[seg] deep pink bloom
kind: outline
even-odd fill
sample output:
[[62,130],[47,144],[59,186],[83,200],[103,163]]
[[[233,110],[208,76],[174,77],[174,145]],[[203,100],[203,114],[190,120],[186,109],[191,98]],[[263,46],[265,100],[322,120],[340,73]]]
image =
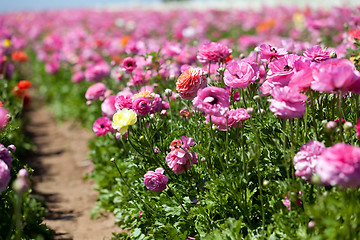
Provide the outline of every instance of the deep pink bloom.
[[0,107],[0,130],[4,129],[7,125],[7,122],[8,124],[10,118],[8,110],[4,107]]
[[330,55],[330,52],[325,49],[321,49],[323,48],[319,45],[316,45],[312,47],[307,49],[306,50],[303,54],[304,56],[310,60],[316,62],[320,62],[329,59]]
[[196,107],[205,113],[210,115],[217,116],[223,116],[229,106],[230,102],[230,97],[228,93],[225,89],[217,87],[211,86],[213,87],[207,87],[198,91],[197,97],[194,98],[193,103],[195,107]]
[[144,176],[144,183],[145,185],[150,191],[155,192],[161,192],[166,189],[169,178],[163,174],[164,172],[165,171],[161,168],[158,168],[154,171],[148,171]]
[[294,157],[294,162],[295,174],[297,177],[301,177],[303,180],[310,181],[315,171],[316,166],[318,157],[320,156],[322,152],[326,149],[325,145],[321,142],[315,141],[311,141],[306,144],[301,146],[300,150]]
[[224,73],[224,81],[226,85],[230,87],[243,88],[247,87],[251,82],[255,82],[256,80],[259,76],[259,68],[257,64],[258,63],[246,61],[241,60],[239,61],[232,61],[227,67]]
[[100,100],[104,97],[105,94],[107,89],[106,88],[105,84],[100,82],[92,85],[88,88],[86,92],[85,97],[87,100],[91,100],[95,101]]
[[287,55],[287,51],[285,49],[281,48],[277,48],[267,44],[261,44],[258,49],[260,54],[260,57],[262,61],[271,61],[274,59],[280,58],[281,57]]
[[272,99],[267,99],[271,104],[269,108],[275,115],[281,118],[287,119],[292,118],[299,118],[303,116],[305,112],[306,108],[306,102],[307,96],[304,94],[302,94],[295,90],[286,86],[284,87],[278,87],[274,88],[271,92]]
[[137,65],[135,60],[132,57],[128,57],[124,59],[121,65],[122,69],[127,72],[132,72],[136,69]]
[[147,115],[150,111],[151,107],[151,103],[150,100],[144,97],[137,97],[137,98],[133,100],[132,105],[132,110],[137,114],[143,116]]
[[93,126],[93,130],[96,134],[97,136],[106,135],[109,131],[113,132],[114,130],[112,126],[112,122],[108,117],[102,116],[104,117],[100,117],[94,122]]
[[357,136],[360,141],[360,118],[359,118],[355,127],[356,136]]
[[284,200],[282,202],[285,207],[287,207],[288,210],[292,209],[290,207],[291,203],[289,198],[287,194],[284,198]]
[[310,88],[311,84],[314,80],[311,67],[307,69],[304,69],[298,72],[297,72],[292,76],[290,81],[288,85],[289,87],[297,90],[298,91],[305,91]]
[[206,76],[205,72],[202,69],[198,68],[189,68],[189,69],[183,72],[178,78],[176,84],[176,89],[178,92],[181,98],[187,100],[191,100],[195,98],[199,89],[206,87],[207,83]]
[[5,191],[8,186],[10,179],[10,169],[6,163],[4,161],[0,160],[0,193],[4,191]]
[[72,77],[72,81],[75,83],[78,83],[84,80],[85,78],[85,76],[83,72],[81,71],[77,71],[79,72],[74,73]]
[[360,184],[360,148],[358,147],[343,143],[338,143],[328,148],[319,156],[316,167],[316,173],[321,179],[322,184],[326,185],[348,187],[353,188],[357,188]]
[[108,117],[112,118],[112,117],[117,111],[117,109],[115,107],[115,102],[116,96],[114,95],[110,95],[112,96],[107,97],[101,105],[101,107],[102,113]]
[[352,91],[358,94],[360,93],[360,73],[356,69],[354,65],[350,60],[344,59],[329,59],[318,64],[313,70],[313,76],[314,80],[311,85],[311,89],[322,92],[324,91],[326,92],[341,91],[346,94],[348,91]]
[[197,58],[201,64],[206,64],[210,62],[217,63],[219,60],[223,62],[231,55],[232,51],[232,50],[227,47],[223,44],[221,43],[211,42],[207,42],[202,45],[199,50],[197,57]]
[[132,96],[126,96],[120,95],[115,98],[115,106],[116,110],[121,110],[125,108],[128,109],[132,109],[132,101],[133,101],[131,97]]
[[163,102],[159,94],[153,94],[153,98],[154,97],[150,102],[151,102],[150,107],[150,113],[155,113],[160,112],[163,107]]
[[0,160],[5,162],[9,168],[9,169],[11,168],[11,164],[12,160],[13,160],[10,152],[4,145],[0,144]]

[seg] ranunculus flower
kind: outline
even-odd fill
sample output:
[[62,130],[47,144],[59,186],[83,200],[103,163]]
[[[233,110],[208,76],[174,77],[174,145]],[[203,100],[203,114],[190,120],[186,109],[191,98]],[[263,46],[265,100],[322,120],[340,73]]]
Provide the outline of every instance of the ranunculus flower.
[[219,117],[224,115],[225,112],[228,108],[230,104],[230,97],[228,93],[225,89],[217,87],[211,86],[213,87],[207,87],[198,91],[197,97],[194,98],[193,103],[195,107],[196,107],[205,113],[210,115],[217,116]]
[[227,86],[232,87],[240,88],[244,88],[248,86],[250,82],[255,82],[256,80],[259,76],[259,68],[257,64],[253,62],[244,61],[240,60],[242,61],[232,61],[227,67],[224,73],[224,81]]
[[320,62],[326,60],[330,58],[330,52],[325,49],[321,49],[323,48],[319,45],[316,45],[312,47],[307,49],[306,50],[303,54],[305,57],[312,61],[316,62]]
[[92,85],[88,88],[85,94],[85,98],[88,100],[92,100],[95,101],[99,100],[104,97],[105,94],[107,89],[104,83],[99,82]]
[[161,168],[158,168],[154,171],[148,171],[144,176],[144,183],[145,185],[150,191],[155,192],[161,192],[166,189],[169,178],[163,174],[164,172],[165,171]]
[[127,72],[131,72],[135,70],[137,66],[136,62],[132,57],[128,57],[124,59],[121,65],[122,69]]
[[[247,113],[246,109],[240,108],[238,109],[232,109],[226,112],[227,120],[226,117],[222,116],[219,117],[215,116],[211,116],[211,123],[215,125],[220,131],[226,131],[228,128],[233,127],[237,128],[241,127],[241,123],[247,119],[251,116]],[[210,115],[206,115],[206,122],[210,122]]]
[[119,110],[118,112],[114,114],[113,119],[112,125],[113,129],[114,129],[118,130],[120,134],[124,134],[128,129],[128,127],[136,123],[137,120],[137,116],[135,112],[131,110],[127,109],[121,109],[123,110]]
[[111,70],[109,65],[105,63],[101,63],[101,64],[94,65],[85,70],[84,76],[85,74],[85,79],[90,82],[99,81],[103,78],[108,76],[110,74],[110,70]]
[[80,71],[76,72],[72,75],[72,80],[74,83],[78,83],[84,80],[85,78],[84,72]]
[[258,49],[260,54],[260,59],[263,61],[271,61],[274,59],[280,58],[281,57],[287,55],[287,51],[285,49],[281,48],[277,48],[267,44],[261,44]]
[[281,118],[287,119],[292,118],[299,118],[303,116],[305,112],[306,108],[306,102],[307,96],[304,94],[302,94],[295,90],[286,86],[284,87],[276,87],[271,91],[271,95],[274,99],[267,99],[271,104],[269,108],[275,115]]
[[5,191],[8,186],[10,179],[10,169],[6,163],[4,161],[0,160],[0,193],[4,191]]
[[206,87],[207,83],[206,76],[205,72],[202,69],[198,68],[189,68],[189,69],[185,71],[181,74],[177,80],[176,85],[176,89],[179,93],[180,97],[186,100],[191,100],[196,97],[197,93],[197,91],[201,88],[202,88]]
[[356,69],[353,63],[347,59],[336,59],[329,59],[322,62],[313,68],[313,76],[314,80],[311,85],[311,89],[322,92],[342,91],[344,93],[352,91],[358,94],[360,93],[360,73]]
[[232,51],[232,50],[227,47],[223,44],[221,43],[211,42],[207,42],[202,45],[199,50],[197,57],[200,63],[205,64],[209,63],[210,62],[216,63],[220,60],[222,62],[223,62],[231,55]]
[[7,165],[9,168],[9,169],[11,168],[11,164],[12,160],[13,160],[10,152],[4,145],[0,144],[0,160],[4,161]]
[[137,114],[143,116],[147,115],[150,111],[151,107],[151,103],[150,100],[144,97],[139,97],[135,99],[134,99],[132,103],[132,110]]
[[179,149],[176,151],[172,151],[168,153],[166,157],[166,161],[168,165],[172,170],[175,174],[180,174],[185,172],[185,169],[188,170],[191,168],[191,160],[189,157],[190,154],[183,150],[183,149]]
[[359,118],[355,127],[355,130],[357,138],[360,140],[360,118]]
[[348,187],[353,188],[357,188],[360,184],[360,148],[358,147],[343,143],[338,143],[326,149],[319,157],[317,163],[316,170],[316,174],[320,177],[322,184],[326,185]]
[[106,115],[106,116],[111,118],[116,112],[117,110],[115,106],[115,102],[116,96],[114,95],[110,95],[112,96],[107,97],[101,105],[101,107],[102,113]]
[[0,107],[0,130],[4,129],[7,125],[7,123],[9,122],[9,118],[10,119],[8,110],[4,107]]
[[301,146],[299,152],[295,155],[293,160],[294,162],[295,174],[297,177],[301,177],[302,179],[306,181],[310,181],[312,176],[314,175],[318,157],[319,157],[326,148],[324,144],[321,142],[315,141],[311,141],[306,144]]
[[132,109],[132,101],[133,101],[131,96],[125,96],[119,95],[121,96],[117,96],[115,100],[115,107],[117,110],[128,109]]
[[99,136],[107,134],[107,132],[112,131],[113,131],[112,122],[108,117],[102,116],[104,117],[100,117],[97,119],[96,120],[93,125],[93,130],[97,136]]

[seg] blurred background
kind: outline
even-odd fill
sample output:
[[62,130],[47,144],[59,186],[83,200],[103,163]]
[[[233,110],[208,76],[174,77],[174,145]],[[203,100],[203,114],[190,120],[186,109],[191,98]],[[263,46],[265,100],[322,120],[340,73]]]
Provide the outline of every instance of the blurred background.
[[179,8],[179,7],[191,9],[200,9],[215,8],[219,9],[234,8],[259,8],[265,5],[269,6],[280,5],[291,5],[303,7],[307,6],[317,8],[328,8],[334,6],[354,6],[360,2],[359,0],[62,0],[58,1],[44,0],[15,0],[11,1],[7,0],[0,0],[0,13],[8,12],[34,10],[64,9],[65,8],[88,8],[111,9],[117,10],[123,8],[148,8],[152,9],[171,8]]

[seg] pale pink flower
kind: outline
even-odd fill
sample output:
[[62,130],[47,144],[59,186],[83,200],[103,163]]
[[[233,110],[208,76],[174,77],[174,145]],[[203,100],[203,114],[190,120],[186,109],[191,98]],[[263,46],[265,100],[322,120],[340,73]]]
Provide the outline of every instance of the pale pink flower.
[[117,111],[116,107],[115,106],[115,102],[116,96],[114,95],[110,95],[112,96],[107,97],[101,105],[101,107],[102,113],[108,117],[112,118],[112,117]]
[[189,158],[189,154],[188,154],[182,149],[177,150],[179,151],[172,151],[168,153],[166,157],[166,161],[168,165],[175,174],[180,174],[185,172],[185,168],[186,170],[190,170],[191,166],[191,159]]
[[259,76],[259,68],[257,64],[258,63],[241,60],[239,61],[232,61],[227,67],[224,73],[224,81],[226,85],[230,87],[243,88],[247,87],[251,82],[255,82],[256,80]]
[[10,181],[10,169],[6,163],[4,161],[0,160],[0,193],[1,193],[6,190]]
[[307,96],[304,94],[302,94],[295,90],[286,86],[284,87],[279,87],[275,88],[271,91],[271,95],[274,99],[267,99],[271,104],[269,108],[276,116],[286,119],[291,118],[299,118],[303,116],[305,112],[306,108],[306,102]]
[[193,103],[195,107],[207,114],[215,116],[223,116],[230,104],[230,97],[228,93],[225,89],[217,87],[211,86],[213,87],[207,87],[198,91],[197,97],[194,98]]
[[207,42],[202,45],[199,50],[197,57],[200,63],[205,64],[209,63],[210,62],[216,63],[220,60],[222,62],[223,62],[231,55],[232,51],[231,49],[227,48],[224,44],[220,43],[212,42]]
[[7,125],[8,121],[9,123],[10,116],[8,110],[4,107],[0,107],[0,130],[4,129]]
[[88,88],[85,94],[85,98],[88,100],[93,101],[101,100],[104,96],[107,90],[105,84],[100,82],[92,85]]
[[161,168],[158,168],[154,171],[148,171],[144,176],[144,183],[145,185],[150,191],[155,192],[161,192],[166,189],[168,182],[168,177],[163,174],[164,172],[165,171]]
[[216,126],[220,131],[225,131],[231,127],[233,127],[237,128],[241,127],[241,123],[250,117],[251,116],[247,113],[246,109],[240,108],[238,109],[232,109],[227,111],[226,116],[228,117],[220,116],[212,116],[208,115],[204,118],[206,118],[206,122],[210,122]]
[[115,107],[117,111],[120,110],[124,109],[124,108],[128,109],[132,109],[132,101],[133,101],[131,96],[126,96],[120,95],[115,98]]
[[294,157],[294,162],[295,174],[297,177],[301,177],[302,179],[306,181],[310,181],[312,176],[314,175],[318,157],[319,157],[326,148],[324,144],[321,142],[315,141],[311,141],[306,144],[301,146],[300,150]]
[[307,49],[306,50],[303,54],[305,57],[312,61],[316,62],[320,62],[326,60],[330,58],[330,52],[325,49],[321,49],[323,48],[319,45],[316,45],[312,47]]
[[343,143],[338,143],[326,149],[319,157],[317,161],[316,170],[316,174],[320,177],[322,184],[326,185],[356,188],[360,185],[360,148],[358,147]]
[[260,59],[263,61],[270,61],[270,62],[274,59],[280,58],[281,57],[287,55],[287,51],[285,49],[281,48],[277,48],[267,44],[263,44],[258,47],[258,48],[260,55]]
[[98,64],[91,66],[87,69],[85,71],[84,76],[85,74],[85,79],[90,82],[96,81],[100,81],[103,78],[109,76],[111,70],[109,65],[105,63],[100,63],[102,64]]
[[93,130],[97,136],[106,135],[110,130],[110,132],[114,132],[114,130],[112,126],[112,122],[108,117],[102,116],[104,117],[100,117],[97,119],[96,120],[93,125]]

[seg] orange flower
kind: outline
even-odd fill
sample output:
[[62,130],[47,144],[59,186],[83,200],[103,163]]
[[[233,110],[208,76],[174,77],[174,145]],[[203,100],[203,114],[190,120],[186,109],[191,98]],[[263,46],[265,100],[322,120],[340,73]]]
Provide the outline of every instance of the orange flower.
[[202,88],[206,87],[207,83],[206,76],[205,72],[202,69],[198,68],[189,68],[189,69],[185,71],[181,74],[177,80],[176,86],[176,90],[177,90],[181,98],[185,99],[186,100],[191,100],[196,97],[197,93],[197,91],[201,88]]
[[21,80],[23,81],[19,81],[19,83],[17,85],[18,88],[22,90],[26,90],[32,86],[30,85],[32,85],[30,81],[26,80]]
[[2,108],[3,104],[0,100],[0,108],[1,106]]
[[276,22],[274,19],[269,19],[269,20],[262,22],[257,25],[256,30],[258,33],[265,32],[269,31],[269,30],[275,26]]
[[11,57],[13,61],[24,62],[28,60],[28,57],[26,53],[22,51],[14,51],[11,56]]
[[133,95],[132,98],[134,100],[139,97],[144,97],[150,100],[153,100],[154,98],[153,93],[147,90],[145,90]]

